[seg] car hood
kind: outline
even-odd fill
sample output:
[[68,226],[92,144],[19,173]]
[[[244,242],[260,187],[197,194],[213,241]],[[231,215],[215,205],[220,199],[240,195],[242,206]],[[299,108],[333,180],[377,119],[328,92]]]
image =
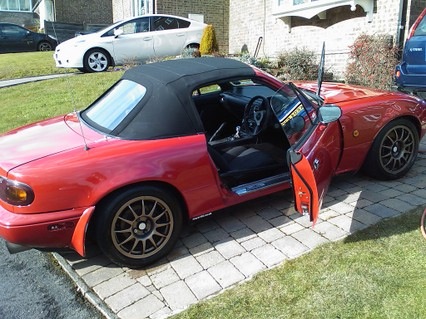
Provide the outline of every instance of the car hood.
[[104,136],[92,130],[79,121],[75,114],[68,115],[54,118],[36,123],[16,129],[0,136],[0,152],[1,156],[0,163],[0,170],[5,173],[16,167],[38,159],[79,147],[83,149],[86,145],[105,138]]
[[[349,85],[341,83],[334,83],[322,83],[321,92],[321,96],[326,104],[337,104],[340,102],[346,102],[360,99],[369,98],[382,95],[387,93],[387,91],[363,87],[361,86]],[[299,87],[316,93],[318,87],[317,83],[311,82],[294,82]]]
[[86,43],[93,45],[92,41],[99,41],[100,35],[97,31],[96,33],[92,33],[84,35],[80,35],[62,42],[58,47],[78,46],[82,45]]

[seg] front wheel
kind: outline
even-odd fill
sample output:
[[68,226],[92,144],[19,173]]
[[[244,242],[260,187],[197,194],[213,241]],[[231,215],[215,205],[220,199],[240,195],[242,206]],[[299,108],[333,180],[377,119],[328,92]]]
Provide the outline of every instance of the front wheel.
[[54,48],[52,46],[49,42],[43,41],[38,44],[37,49],[39,51],[50,51]]
[[110,61],[108,53],[101,49],[92,49],[87,52],[84,56],[83,64],[84,66],[84,70],[87,72],[102,72],[107,70],[110,64]]
[[398,119],[387,124],[380,132],[374,141],[364,164],[364,170],[371,176],[385,180],[391,180],[400,178],[408,172],[414,163],[417,156],[419,144],[419,136],[416,128],[413,123],[406,119]]
[[179,236],[182,226],[182,211],[180,203],[172,193],[164,189],[152,186],[139,186],[122,192],[101,206],[97,213],[96,226],[96,237],[98,245],[105,255],[118,265],[133,268],[138,268],[150,264],[164,256],[172,249]]

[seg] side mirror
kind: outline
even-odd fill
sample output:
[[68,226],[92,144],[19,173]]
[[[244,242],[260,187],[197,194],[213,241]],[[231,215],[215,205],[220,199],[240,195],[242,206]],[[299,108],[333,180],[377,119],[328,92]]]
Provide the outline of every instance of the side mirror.
[[116,29],[115,28],[114,33],[115,38],[116,38],[123,34],[123,30],[121,29]]
[[330,104],[326,104],[319,108],[319,111],[318,111],[321,123],[325,124],[330,123],[336,121],[341,117],[342,113],[342,112],[339,106]]

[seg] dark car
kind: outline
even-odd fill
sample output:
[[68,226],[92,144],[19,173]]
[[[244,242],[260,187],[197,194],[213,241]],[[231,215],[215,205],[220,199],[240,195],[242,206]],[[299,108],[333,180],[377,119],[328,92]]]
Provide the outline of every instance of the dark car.
[[395,80],[398,88],[405,91],[418,92],[426,92],[426,7],[410,29],[409,35],[405,43],[403,55],[401,63],[396,67],[395,74]]
[[33,32],[21,26],[9,23],[0,23],[0,53],[22,52],[29,51],[49,51],[54,50],[57,44],[57,40],[49,35],[43,33],[39,33]]

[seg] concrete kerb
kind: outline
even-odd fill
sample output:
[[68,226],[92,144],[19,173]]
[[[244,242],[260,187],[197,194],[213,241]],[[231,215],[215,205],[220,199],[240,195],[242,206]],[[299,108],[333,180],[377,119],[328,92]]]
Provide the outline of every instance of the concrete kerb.
[[8,87],[21,84],[46,80],[63,77],[68,76],[75,75],[78,73],[64,73],[62,74],[57,74],[40,76],[23,78],[17,79],[6,80],[0,81],[0,88]]

